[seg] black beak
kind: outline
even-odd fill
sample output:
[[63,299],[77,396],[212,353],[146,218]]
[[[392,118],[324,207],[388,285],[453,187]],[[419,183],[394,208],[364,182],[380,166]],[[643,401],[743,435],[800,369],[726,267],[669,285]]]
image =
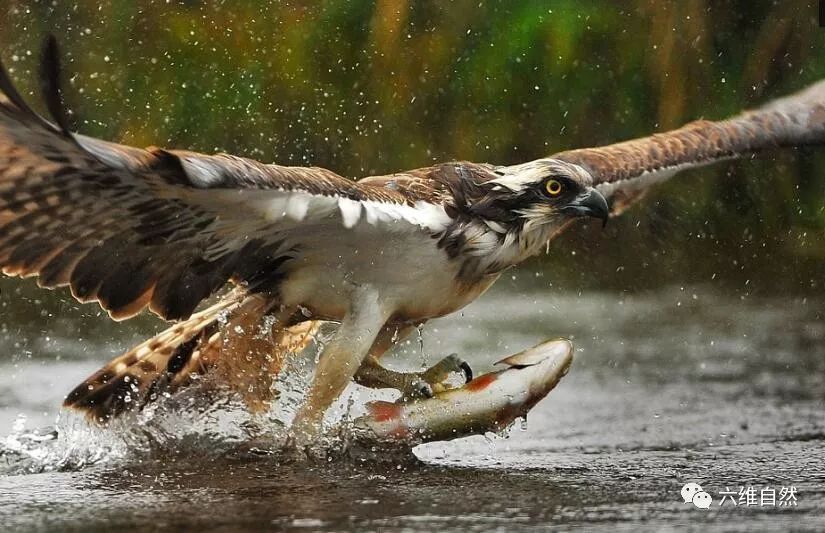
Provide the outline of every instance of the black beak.
[[569,204],[562,208],[563,213],[575,216],[589,216],[603,220],[603,226],[605,225],[609,216],[609,206],[604,196],[596,188],[591,188],[577,197]]

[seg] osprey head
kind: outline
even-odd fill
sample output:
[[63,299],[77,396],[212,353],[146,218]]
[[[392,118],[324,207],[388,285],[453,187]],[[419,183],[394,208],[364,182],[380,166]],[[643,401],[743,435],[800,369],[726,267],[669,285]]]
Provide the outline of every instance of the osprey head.
[[499,223],[509,231],[530,232],[536,230],[552,233],[571,219],[584,216],[594,217],[606,222],[609,214],[609,207],[605,198],[593,185],[593,179],[589,172],[578,165],[555,159],[540,159],[522,164],[498,168],[494,171],[497,176],[484,184],[487,194],[473,207],[477,214],[483,217],[486,210],[490,215],[490,219]]
[[585,216],[606,220],[609,214],[609,206],[605,198],[594,186],[591,174],[581,166],[560,160],[547,158],[508,167],[488,167],[473,172],[465,165],[456,165],[457,173],[465,178],[458,181],[453,196],[467,217],[464,222],[446,234],[445,242],[454,242],[470,256],[478,259],[475,271],[485,273],[497,272],[540,252],[556,233],[573,220]]

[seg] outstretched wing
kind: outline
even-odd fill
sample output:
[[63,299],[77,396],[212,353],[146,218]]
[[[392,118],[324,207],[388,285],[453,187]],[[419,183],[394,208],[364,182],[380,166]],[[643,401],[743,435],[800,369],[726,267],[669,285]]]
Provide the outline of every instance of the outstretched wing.
[[773,101],[762,107],[726,120],[715,122],[703,120],[693,122],[673,131],[601,147],[564,151],[550,157],[580,165],[589,171],[601,192],[609,197],[633,195],[651,185],[668,179],[680,170],[705,165],[720,160],[739,157],[773,148],[825,143],[825,81],[821,81],[795,94]]
[[61,106],[56,47],[51,41],[44,54],[43,83],[48,107],[56,125],[35,114],[16,91],[4,69],[0,68],[0,264],[5,275],[39,276],[38,282],[45,287],[69,286],[78,301],[96,301],[116,319],[126,319],[147,307],[165,319],[187,318],[199,303],[230,280],[248,285],[253,290],[267,288],[282,265],[300,252],[300,232],[312,231],[313,224],[337,218],[343,227],[351,227],[362,219],[369,223],[439,232],[447,217],[437,201],[437,185],[411,175],[391,182],[357,183],[324,169],[268,165],[229,155],[207,155],[173,150],[133,148],[69,133]]

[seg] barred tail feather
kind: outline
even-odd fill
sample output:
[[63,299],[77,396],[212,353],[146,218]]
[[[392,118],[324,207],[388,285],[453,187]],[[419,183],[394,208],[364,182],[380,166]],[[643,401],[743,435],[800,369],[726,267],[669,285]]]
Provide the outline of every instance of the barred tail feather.
[[[274,328],[270,335],[259,335],[251,328],[258,327],[269,305],[264,298],[254,295],[245,298],[229,297],[215,305],[193,315],[188,320],[178,323],[113,360],[79,385],[67,395],[63,405],[84,412],[90,420],[102,425],[127,412],[141,410],[161,393],[172,393],[191,383],[194,377],[210,371],[217,383],[239,394],[252,412],[260,412],[270,405],[272,382],[279,372],[287,355],[300,352],[312,341],[320,325],[320,321],[307,321],[285,328]],[[249,326],[246,330],[238,327],[241,322]]]
[[140,410],[161,391],[171,392],[188,383],[193,375],[201,374],[209,368],[220,353],[221,339],[219,319],[223,313],[230,312],[241,304],[238,300],[229,298],[193,315],[188,320],[178,323],[116,358],[85,380],[68,394],[62,405],[84,412],[90,420],[103,424],[127,411]]

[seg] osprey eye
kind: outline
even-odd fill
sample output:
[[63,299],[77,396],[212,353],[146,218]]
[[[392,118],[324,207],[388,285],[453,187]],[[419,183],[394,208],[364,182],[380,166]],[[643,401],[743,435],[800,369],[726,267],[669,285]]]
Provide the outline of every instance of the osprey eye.
[[550,196],[555,197],[562,193],[563,188],[563,184],[559,181],[555,179],[549,179],[545,185],[545,189]]

